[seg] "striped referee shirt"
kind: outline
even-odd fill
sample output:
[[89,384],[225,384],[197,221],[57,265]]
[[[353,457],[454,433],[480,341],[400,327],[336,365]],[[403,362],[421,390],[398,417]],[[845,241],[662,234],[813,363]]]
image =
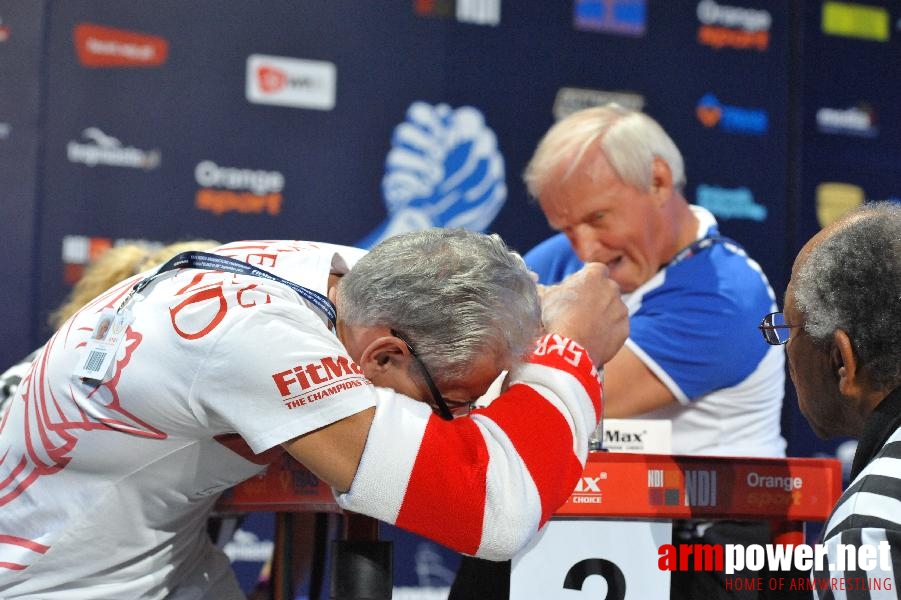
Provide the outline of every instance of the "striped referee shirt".
[[[875,600],[899,598],[899,577],[901,573],[901,388],[897,388],[880,403],[867,421],[856,452],[851,472],[852,482],[835,505],[826,526],[823,542],[827,549],[829,560],[823,571],[815,571],[812,576],[817,598],[824,600]],[[862,568],[856,561],[849,560],[847,548],[839,544],[850,545],[858,549],[865,545],[878,549],[881,542],[888,542],[890,562],[877,555]],[[861,557],[859,550],[854,559]]]

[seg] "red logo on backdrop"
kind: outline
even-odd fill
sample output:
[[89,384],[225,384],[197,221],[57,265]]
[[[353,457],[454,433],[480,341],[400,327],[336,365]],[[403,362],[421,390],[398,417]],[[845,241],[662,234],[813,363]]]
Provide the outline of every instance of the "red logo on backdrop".
[[64,282],[68,285],[75,285],[82,277],[88,265],[96,260],[107,250],[113,246],[113,239],[104,237],[93,237],[67,236],[63,244],[63,272]]
[[284,88],[287,82],[287,77],[283,71],[274,67],[266,66],[260,66],[257,72],[258,79],[261,90],[266,93],[274,93],[279,91]]
[[87,67],[153,67],[162,65],[166,61],[168,54],[168,41],[164,38],[141,33],[90,24],[80,24],[74,28],[73,34],[75,46],[80,63]]
[[709,128],[715,127],[718,124],[722,117],[722,111],[719,107],[711,106],[698,106],[696,109],[696,116],[703,125]]
[[414,0],[414,10],[417,14],[425,16],[450,17],[454,16],[455,6],[454,0]]

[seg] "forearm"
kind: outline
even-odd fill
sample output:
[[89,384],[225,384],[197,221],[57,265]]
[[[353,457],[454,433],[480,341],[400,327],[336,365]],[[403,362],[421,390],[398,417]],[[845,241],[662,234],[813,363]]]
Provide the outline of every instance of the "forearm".
[[521,548],[569,495],[582,472],[587,453],[587,441],[600,416],[600,387],[597,374],[586,352],[570,341],[547,336],[527,363],[511,371],[511,386],[487,408],[474,412],[472,417],[446,422],[431,414],[425,405],[412,403],[403,398],[388,398],[378,405],[360,465],[349,493],[339,495],[339,503],[347,509],[373,516],[430,538],[457,551],[497,560],[508,558]]
[[647,365],[626,345],[604,366],[604,384],[605,418],[633,418],[665,407],[677,402],[676,397]]
[[297,438],[282,445],[286,450],[314,474],[333,488],[342,491],[349,489],[359,464],[375,410],[373,407],[335,422],[323,428]]

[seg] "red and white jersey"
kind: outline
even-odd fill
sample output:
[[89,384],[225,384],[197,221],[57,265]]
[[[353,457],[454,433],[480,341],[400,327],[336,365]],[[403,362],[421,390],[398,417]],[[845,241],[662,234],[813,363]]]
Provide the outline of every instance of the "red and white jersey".
[[[509,388],[488,407],[448,423],[433,415],[427,405],[371,385],[327,325],[327,319],[289,287],[275,281],[214,271],[181,268],[160,276],[141,292],[109,376],[100,384],[74,376],[103,309],[118,306],[139,277],[112,288],[70,319],[45,346],[18,390],[0,428],[0,598],[78,599],[105,598],[243,598],[225,558],[208,540],[204,522],[221,491],[257,473],[268,449],[278,453],[281,443],[375,405],[376,414],[359,470],[348,493],[338,496],[342,506],[417,532],[459,551],[489,558],[507,558],[524,545],[573,490],[587,455],[587,442],[601,414],[599,378],[586,353],[569,340],[549,336],[542,339],[529,362],[511,371]],[[323,294],[329,273],[349,270],[363,251],[321,244],[264,241],[232,243],[214,251],[249,263]],[[216,439],[236,433],[253,452],[235,453]]]
[[529,360],[510,371],[505,390],[486,407],[474,410],[470,417],[444,421],[422,403],[412,403],[397,394],[380,398],[361,462],[350,491],[337,497],[341,507],[383,520],[436,541],[459,552],[494,560],[507,560],[523,547],[570,495],[582,473],[588,453],[588,441],[601,417],[601,388],[599,374],[580,345],[554,334],[541,338]]

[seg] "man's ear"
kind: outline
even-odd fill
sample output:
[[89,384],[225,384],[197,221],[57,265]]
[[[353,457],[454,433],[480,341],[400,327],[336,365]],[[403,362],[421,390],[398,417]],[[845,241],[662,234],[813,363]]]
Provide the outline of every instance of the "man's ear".
[[662,159],[658,157],[654,157],[652,164],[652,172],[651,191],[659,203],[662,204],[669,199],[673,192],[673,181],[671,169],[667,163]]
[[858,362],[854,353],[853,345],[847,333],[843,330],[837,329],[833,335],[833,346],[830,353],[831,366],[835,375],[839,391],[843,396],[857,398],[863,391]]
[[340,281],[341,276],[334,274],[330,274],[328,278],[327,291],[327,297],[333,304],[337,305],[338,284]]
[[406,357],[409,353],[407,346],[400,340],[393,336],[380,336],[369,343],[362,353],[359,364],[370,379],[393,368],[406,361]]

